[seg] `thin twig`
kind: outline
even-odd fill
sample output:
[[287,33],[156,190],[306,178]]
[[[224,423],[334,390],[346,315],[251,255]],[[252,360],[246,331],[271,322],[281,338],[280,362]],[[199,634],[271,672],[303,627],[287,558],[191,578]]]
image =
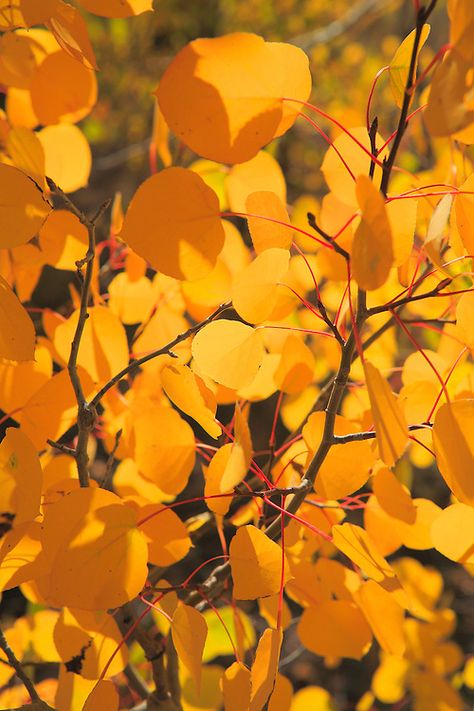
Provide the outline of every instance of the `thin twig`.
[[26,674],[23,669],[22,665],[15,655],[8,642],[2,630],[0,628],[0,647],[6,655],[9,663],[13,668],[17,676],[22,682],[27,690],[32,702],[39,702],[41,700],[31,679]]

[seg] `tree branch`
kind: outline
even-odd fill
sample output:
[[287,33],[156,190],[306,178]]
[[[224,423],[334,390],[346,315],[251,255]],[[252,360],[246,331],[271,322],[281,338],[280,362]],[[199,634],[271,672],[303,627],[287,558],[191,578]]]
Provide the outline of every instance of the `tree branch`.
[[32,702],[40,702],[41,700],[32,681],[25,672],[20,662],[15,655],[8,642],[2,630],[0,628],[0,647],[6,655],[9,663],[13,668],[17,676],[22,682],[27,690]]

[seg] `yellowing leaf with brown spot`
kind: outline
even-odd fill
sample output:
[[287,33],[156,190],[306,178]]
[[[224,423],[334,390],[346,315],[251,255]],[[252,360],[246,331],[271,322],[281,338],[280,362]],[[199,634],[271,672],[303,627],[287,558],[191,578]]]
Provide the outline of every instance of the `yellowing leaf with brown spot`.
[[119,707],[119,695],[114,683],[112,681],[101,679],[96,685],[87,697],[85,703],[82,708],[82,711],[95,711],[95,709],[107,709],[107,711],[117,711]]
[[[368,479],[370,471],[375,461],[375,456],[368,441],[346,443],[333,446],[329,452],[318,472],[314,487],[316,492],[321,496],[329,500],[342,498],[355,492],[363,486]],[[325,412],[314,412],[309,417],[302,431],[304,440],[309,450],[307,458],[308,465],[322,441],[325,417]],[[337,414],[335,422],[335,435],[340,436],[355,433],[359,430],[354,424]]]
[[251,323],[259,323],[269,318],[277,303],[279,290],[284,287],[280,286],[288,271],[290,256],[288,250],[277,248],[269,248],[262,252],[246,267],[239,273],[234,282],[232,299],[234,308],[243,319]]
[[82,224],[77,216],[67,210],[54,210],[48,217],[39,232],[39,241],[44,261],[57,269],[66,270],[76,270],[75,262],[84,258],[88,247],[88,235],[87,228]]
[[239,662],[234,662],[231,666],[226,669],[221,679],[224,699],[225,711],[248,711],[250,702],[251,680],[251,674],[249,669]]
[[234,584],[234,598],[244,600],[248,600],[275,594],[280,590],[281,578],[282,558],[285,563],[284,585],[291,577],[286,559],[279,545],[266,536],[264,532],[251,525],[247,525],[238,529],[230,544],[230,562]]
[[105,610],[119,606],[133,599],[143,587],[147,576],[147,563],[148,553],[146,539],[136,528],[136,513],[113,493],[99,488],[74,489],[65,494],[63,498],[45,507],[42,539],[44,559],[48,565],[48,574],[37,580],[40,592],[53,607],[69,606],[84,610]]
[[172,619],[171,630],[173,639],[179,659],[189,672],[194,682],[196,688],[199,692],[201,684],[202,660],[204,647],[208,631],[207,625],[203,615],[194,608],[183,604],[177,607]]
[[75,123],[89,114],[97,99],[97,82],[95,73],[77,61],[62,49],[47,56],[37,68],[32,78],[30,89],[32,109],[37,117],[38,122],[46,126],[62,122]]
[[12,361],[28,361],[34,359],[35,339],[35,333],[33,324],[28,314],[6,281],[0,275],[0,358]]
[[274,689],[283,635],[282,629],[273,629],[269,628],[264,631],[259,640],[254,661],[251,668],[251,688],[250,711],[261,711],[264,707],[270,695]]
[[48,19],[47,26],[53,34],[59,45],[75,59],[83,64],[89,69],[98,69],[93,49],[90,42],[86,23],[77,9],[64,2],[55,4],[54,12]]
[[250,384],[255,377],[263,360],[264,348],[261,334],[248,325],[235,321],[220,319],[209,324],[200,330],[193,340],[192,345],[192,352],[195,362],[197,372],[209,377],[220,384],[232,389],[238,389]]
[[0,208],[0,223],[1,227],[0,246],[4,248],[12,248],[26,243],[37,233],[51,209],[51,205],[46,201],[42,193],[31,179],[15,167],[0,163],[0,185],[2,197]]
[[326,600],[305,609],[297,628],[299,638],[304,646],[313,653],[324,657],[361,659],[368,651],[372,642],[372,634],[364,616],[355,603],[345,600]]
[[8,428],[0,446],[0,535],[4,535],[8,530],[28,521],[32,521],[39,514],[42,482],[42,471],[36,450],[28,438],[21,430],[14,428]]
[[378,551],[375,544],[363,528],[349,523],[333,526],[332,532],[334,545],[352,561],[363,570],[366,575],[377,582],[382,582],[388,578],[394,578],[394,572],[390,565]]
[[[249,194],[246,201],[246,212],[258,216],[246,218],[254,247],[257,254],[269,248],[290,249],[293,235],[292,229],[277,222],[291,224],[287,210],[279,197],[271,190],[261,190]],[[259,216],[270,219],[259,219]]]
[[287,189],[284,174],[278,162],[269,152],[262,150],[249,160],[234,166],[230,170],[225,181],[226,194],[230,209],[235,212],[247,212],[247,199],[252,193],[265,190],[274,192],[285,206]]
[[[389,66],[389,78],[390,86],[396,102],[399,107],[402,107],[408,75],[411,63],[415,37],[417,30],[413,30],[403,41],[397,50]],[[415,66],[415,77],[416,75],[416,68],[419,54],[429,35],[430,31],[430,25],[424,24],[421,31]]]
[[402,657],[405,651],[405,640],[403,628],[404,610],[389,592],[371,579],[362,584],[358,590],[354,592],[354,599],[364,615],[382,649],[390,654]]
[[356,180],[356,193],[361,213],[361,221],[355,232],[354,239],[352,244],[351,261],[352,274],[359,287],[364,290],[375,290],[382,286],[387,280],[390,269],[394,263],[394,258],[392,244],[392,234],[383,196],[367,176],[361,175]]
[[408,442],[408,427],[402,410],[392,391],[388,382],[382,376],[379,370],[367,360],[364,364],[364,370],[370,401],[380,459],[388,466],[392,466],[401,457]]
[[123,670],[128,661],[128,649],[126,645],[122,645],[115,655],[116,650],[122,639],[122,635],[114,618],[106,612],[92,612],[64,607],[54,627],[54,643],[60,658],[65,664],[70,663],[77,657],[77,664],[74,671],[87,679],[98,679],[109,658],[114,655],[110,665],[107,670],[106,678],[116,675]]
[[36,133],[27,128],[21,127],[12,127],[7,136],[6,146],[8,153],[16,167],[37,183],[42,189],[45,184],[45,158],[43,148]]
[[[150,517],[148,521],[140,524],[139,529],[146,538],[148,545],[149,562],[155,565],[164,567],[172,565],[186,556],[192,545],[186,526],[176,513],[171,509],[166,509],[154,503],[140,507],[136,517],[141,521]],[[158,511],[157,515],[151,516]]]
[[474,399],[468,399],[444,404],[438,411],[435,418],[433,429],[433,441],[438,467],[447,485],[456,497],[462,502],[474,506],[474,439],[472,435],[474,428]]
[[312,88],[307,56],[299,48],[283,43],[267,43],[259,36],[248,33],[234,33],[216,38],[194,40],[178,53],[162,77],[156,93],[161,109],[170,128],[184,143],[201,156],[223,163],[239,163],[248,160],[274,138],[283,134],[293,125],[300,107],[298,103],[283,102],[282,96],[306,101]]
[[315,360],[312,352],[304,342],[298,335],[290,333],[284,343],[280,361],[274,375],[274,379],[278,389],[287,394],[296,394],[302,392],[312,381],[314,377],[315,367]]
[[464,565],[469,564],[474,564],[474,508],[463,503],[456,503],[446,508],[436,519],[432,524],[431,533],[434,547],[441,553],[448,558]]
[[[116,316],[105,307],[97,306],[89,308],[89,317],[86,321],[80,344],[77,363],[89,373],[94,382],[105,382],[128,365],[129,360],[127,339],[125,329]],[[68,319],[57,327],[54,333],[53,343],[59,356],[66,362],[69,356],[72,342],[79,318],[79,312],[77,309]]]
[[220,426],[215,420],[217,404],[211,391],[207,388],[202,380],[187,365],[167,365],[161,372],[161,383],[166,394],[177,407],[195,420],[210,436],[216,439],[220,436],[222,431]]
[[152,4],[152,0],[81,0],[80,3],[87,11],[98,15],[110,18],[123,18],[135,16],[145,12],[153,10]]
[[66,193],[73,192],[88,185],[92,162],[92,156],[89,144],[84,134],[77,126],[66,123],[62,123],[55,125],[47,126],[37,133],[38,138],[43,148],[45,157],[45,173]]
[[121,236],[137,253],[148,260],[153,268],[178,279],[192,280],[201,278],[211,271],[224,244],[225,234],[220,218],[219,200],[213,190],[207,186],[200,176],[190,170],[172,166],[154,175],[141,184],[131,201],[125,217]]
[[193,468],[195,460],[195,441],[192,429],[180,416],[177,412],[170,407],[159,405],[133,418],[133,435],[134,457],[140,471],[145,478],[151,481],[166,493],[175,495],[181,492],[186,485]]

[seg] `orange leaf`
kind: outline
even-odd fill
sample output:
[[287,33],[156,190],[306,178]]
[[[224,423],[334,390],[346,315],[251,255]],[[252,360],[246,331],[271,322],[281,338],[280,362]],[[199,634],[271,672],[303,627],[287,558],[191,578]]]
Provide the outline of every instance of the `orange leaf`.
[[261,711],[263,708],[274,688],[276,676],[278,671],[278,665],[283,635],[282,629],[273,629],[269,628],[264,631],[259,640],[251,670],[251,688],[250,711]]
[[172,619],[171,630],[173,639],[179,659],[189,672],[194,682],[196,688],[199,692],[201,683],[202,663],[203,650],[208,632],[207,624],[202,614],[192,607],[182,604],[177,607]]
[[107,711],[117,711],[119,707],[119,695],[113,682],[109,680],[100,680],[89,694],[86,699],[85,703],[82,708],[82,711],[94,711],[97,709],[107,709]]
[[0,220],[2,227],[2,234],[0,240],[0,246],[10,248],[26,243],[37,233],[51,209],[51,205],[46,200],[36,184],[30,178],[15,167],[0,163],[0,184],[2,196],[0,208]]
[[37,134],[29,129],[22,127],[13,127],[8,133],[6,145],[7,150],[15,166],[20,170],[27,175],[42,189],[45,184],[45,157],[43,148]]
[[62,2],[57,4],[52,15],[48,20],[47,27],[51,30],[59,45],[75,59],[81,62],[89,69],[98,69],[93,49],[90,43],[86,24],[78,10],[67,4]]
[[221,427],[215,420],[217,404],[212,394],[197,375],[187,365],[171,365],[165,367],[161,372],[161,380],[164,391],[171,401],[181,410],[191,417],[212,437],[216,440],[221,434]]
[[[293,233],[291,229],[276,222],[255,217],[248,217],[247,221],[253,244],[257,254],[271,247],[285,249],[290,249]],[[278,195],[269,190],[260,190],[249,194],[246,201],[246,213],[264,216],[290,225],[290,219],[287,210]]]
[[364,615],[382,649],[390,654],[402,657],[405,651],[405,640],[403,628],[404,613],[403,609],[389,592],[372,580],[367,580],[354,594],[354,599]]
[[[146,538],[148,545],[149,561],[155,565],[165,567],[172,565],[186,556],[192,545],[191,539],[185,525],[176,513],[170,509],[165,509],[145,523],[140,525],[140,530]],[[137,517],[144,519],[161,507],[155,503],[140,507]]]
[[212,189],[207,186],[198,174],[184,168],[172,167],[150,177],[140,186],[132,199],[125,217],[121,236],[137,253],[147,259],[152,267],[178,279],[194,280],[204,276],[211,271],[223,246],[225,235],[221,221],[218,198]]
[[[232,540],[229,548],[230,562],[234,584],[234,598],[241,600],[248,600],[275,594],[280,590],[281,581],[282,553],[280,546],[267,537],[264,532],[252,525],[248,525],[239,528]],[[292,577],[288,570],[288,565],[285,561],[285,571],[283,585]]]
[[18,411],[24,406],[30,397],[51,379],[53,367],[51,355],[48,349],[42,346],[35,349],[34,360],[0,364],[0,407],[5,413],[9,413],[16,419],[14,410]]
[[39,241],[43,258],[46,262],[57,269],[66,270],[74,270],[76,261],[80,260],[85,256],[88,246],[88,235],[87,228],[82,224],[77,216],[66,210],[54,210],[48,217],[39,232]]
[[402,409],[392,392],[389,383],[382,376],[379,370],[367,360],[364,364],[364,370],[370,401],[380,459],[388,466],[392,466],[401,457],[408,442],[408,429]]
[[306,101],[312,88],[307,56],[297,47],[281,43],[267,43],[255,34],[236,33],[216,38],[194,40],[178,53],[160,81],[156,94],[165,118],[171,129],[184,143],[201,156],[224,163],[239,163],[250,159],[265,145],[288,130],[295,121],[300,105],[282,102],[282,96]]
[[469,400],[462,400],[444,404],[436,413],[433,429],[433,441],[438,467],[449,488],[459,500],[470,505],[474,505],[474,479],[472,474],[474,470],[474,443],[472,435],[474,420],[474,399]]
[[356,180],[356,193],[361,212],[361,221],[356,230],[352,246],[351,259],[352,273],[359,287],[364,290],[375,290],[382,286],[386,281],[394,261],[392,242],[392,234],[383,196],[367,176],[361,175]]
[[372,640],[372,634],[363,614],[353,602],[342,600],[327,600],[305,609],[297,628],[299,638],[306,648],[317,655],[334,658],[343,657],[355,659],[361,659],[369,650]]
[[[248,161],[233,166],[228,173],[225,182],[225,190],[230,209],[235,212],[247,212],[247,200],[251,194],[257,191],[271,191],[286,205],[286,184],[284,175],[278,161],[268,152],[263,150]],[[291,235],[291,230],[287,230]]]
[[394,578],[394,571],[386,560],[378,551],[374,543],[363,528],[349,523],[334,526],[332,530],[334,545],[365,572],[366,575],[377,582],[382,582],[388,578]]
[[234,429],[235,435],[233,443],[231,445],[230,455],[223,472],[220,484],[220,492],[226,492],[231,491],[244,479],[247,474],[252,457],[252,445],[251,436],[247,420],[242,413],[238,405],[236,405],[235,414],[235,424]]
[[88,11],[94,14],[110,18],[124,18],[134,16],[149,11],[153,11],[152,0],[80,0],[80,4]]
[[314,377],[315,365],[315,360],[313,354],[310,349],[298,335],[294,334],[289,334],[284,343],[281,354],[281,358],[277,368],[274,374],[274,380],[279,390],[289,394],[296,394],[302,392],[312,381]]
[[[462,242],[468,254],[474,254],[474,194],[468,194],[474,192],[474,174],[473,172],[459,188],[460,193],[455,196],[454,201],[456,222]],[[462,191],[466,191],[466,194],[462,194]]]
[[4,535],[10,529],[28,521],[32,521],[39,514],[42,483],[42,471],[36,450],[26,435],[20,430],[13,428],[8,428],[5,436],[0,445],[0,535]]
[[27,361],[34,359],[35,337],[34,326],[28,314],[6,281],[0,275],[0,358],[16,361]]
[[435,520],[432,525],[431,532],[434,547],[447,558],[465,565],[468,564],[474,564],[474,508],[463,503],[457,503],[446,508]]
[[200,330],[193,340],[192,349],[196,370],[228,388],[238,389],[247,385],[254,379],[262,362],[264,354],[264,348],[261,334],[249,326],[240,322],[221,319],[209,324]]
[[250,702],[251,682],[251,674],[249,669],[239,662],[234,662],[231,666],[226,669],[222,677],[222,685],[225,707],[225,711],[248,711]]

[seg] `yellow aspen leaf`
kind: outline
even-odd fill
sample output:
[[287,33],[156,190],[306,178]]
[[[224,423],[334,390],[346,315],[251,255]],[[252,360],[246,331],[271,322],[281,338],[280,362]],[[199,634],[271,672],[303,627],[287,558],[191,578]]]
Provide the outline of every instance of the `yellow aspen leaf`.
[[274,375],[274,379],[278,389],[287,394],[296,394],[302,392],[313,381],[315,370],[315,360],[312,352],[300,337],[295,334],[289,334],[284,343],[279,364]]
[[434,547],[441,553],[448,558],[462,564],[469,564],[474,563],[474,508],[463,503],[456,503],[446,508],[434,521],[432,525],[431,532]]
[[135,496],[140,497],[149,501],[157,502],[164,501],[171,499],[173,495],[166,494],[154,484],[150,481],[142,476],[137,465],[131,458],[128,457],[120,462],[114,474],[114,489],[122,498]]
[[[58,680],[58,685],[55,697],[55,707],[59,709],[63,708],[72,711],[82,711],[87,698],[96,686],[97,681],[85,679],[73,672],[67,671],[64,665],[60,665]],[[106,680],[102,683],[111,684],[110,680]]]
[[402,544],[401,538],[392,525],[392,519],[380,505],[375,496],[370,496],[367,500],[364,510],[364,528],[376,545],[378,551],[384,556],[389,555],[397,550]]
[[30,85],[31,100],[32,108],[40,123],[46,126],[62,122],[75,123],[89,114],[97,99],[97,82],[95,73],[76,60],[62,49],[46,56],[36,69]]
[[417,706],[423,711],[430,709],[445,709],[451,711],[462,711],[464,704],[460,696],[451,683],[435,673],[428,671],[416,670],[411,675],[410,682],[411,690],[417,701]]
[[237,404],[235,412],[234,440],[230,446],[230,453],[223,470],[219,486],[219,491],[223,493],[233,490],[235,486],[242,482],[247,474],[248,470],[253,455],[251,437],[248,423]]
[[170,167],[152,176],[142,183],[133,197],[125,216],[121,236],[137,253],[148,260],[153,268],[178,279],[194,280],[204,276],[211,271],[223,246],[225,236],[220,217],[219,201],[214,191],[205,184],[201,177],[192,171],[178,167]]
[[252,525],[247,525],[239,528],[232,540],[229,549],[235,598],[241,600],[250,600],[275,594],[280,590],[283,560],[285,570],[283,585],[291,578],[286,558],[279,545],[266,536],[264,532]]
[[394,262],[394,266],[400,267],[404,265],[411,255],[414,239],[414,234],[416,226],[418,203],[416,199],[409,199],[393,201],[385,205],[392,235],[392,245]]
[[352,273],[359,287],[364,290],[374,290],[384,285],[388,277],[390,269],[394,263],[391,228],[386,209],[384,198],[369,177],[360,174],[356,181],[356,195],[361,211],[361,221],[355,232],[352,245],[351,260]]
[[201,378],[197,375],[186,365],[167,365],[161,372],[161,380],[162,386],[167,396],[178,408],[191,417],[212,437],[216,440],[221,434],[221,427],[215,420],[217,404],[211,392],[205,385]]
[[[165,509],[139,526],[140,530],[147,540],[150,564],[165,567],[172,565],[186,556],[192,545],[186,526],[176,513],[170,509]],[[141,521],[161,508],[154,503],[140,507],[137,516]]]
[[[280,599],[279,593],[272,596],[259,599],[258,603],[259,609],[259,613],[267,622],[270,627],[277,628],[278,611]],[[281,624],[284,631],[291,623],[291,612],[285,598],[282,601],[282,607]]]
[[107,711],[118,711],[120,701],[118,692],[114,683],[109,680],[101,680],[96,683],[93,689],[88,695],[82,708],[82,711],[95,711],[95,709],[107,709]]
[[[375,456],[368,441],[362,441],[336,445],[331,448],[317,475],[314,489],[320,495],[329,500],[338,499],[353,493],[362,487],[368,479],[370,471],[375,461]],[[307,458],[308,465],[318,448],[323,436],[325,413],[321,412],[316,412],[311,414],[302,431],[304,440],[309,450]],[[335,434],[341,436],[358,432],[358,428],[348,420],[338,415],[335,422]]]
[[140,471],[145,478],[151,481],[168,494],[179,494],[186,485],[193,468],[195,460],[195,441],[192,429],[180,416],[176,411],[169,407],[159,405],[154,407],[149,411],[134,417],[133,423],[134,453],[134,458]]
[[[398,107],[402,106],[411,63],[414,44],[415,40],[416,30],[413,30],[403,41],[397,50],[389,66],[389,77],[390,87]],[[419,54],[425,43],[430,33],[430,25],[424,24],[421,31],[416,59],[415,70],[416,77],[416,68]]]
[[407,678],[410,670],[410,662],[406,659],[394,656],[384,655],[381,662],[372,679],[371,687],[375,697],[383,703],[388,704],[395,704],[405,696]]
[[415,518],[413,522],[410,522],[397,517],[393,517],[390,523],[405,546],[417,550],[426,550],[433,547],[431,532],[432,525],[440,515],[441,510],[435,503],[428,499],[424,499],[420,498],[413,501],[415,512]]
[[247,33],[234,33],[211,39],[196,39],[178,53],[160,81],[156,94],[162,111],[172,131],[190,148],[203,157],[223,163],[239,163],[251,159],[260,149],[274,138],[283,134],[293,125],[300,107],[298,103],[283,102],[282,96],[305,101],[311,91],[311,78],[306,55],[299,48],[283,43],[267,43],[259,36]]
[[36,127],[39,123],[38,118],[34,112],[31,100],[31,95],[29,89],[17,89],[13,87],[9,89],[6,100],[5,109],[7,114],[8,120],[12,126],[23,126],[32,129]]
[[28,314],[6,281],[0,275],[0,358],[11,361],[28,361],[34,359],[35,339],[35,333],[33,324]]
[[43,148],[45,157],[45,172],[64,192],[69,193],[87,186],[92,164],[92,156],[89,144],[84,134],[77,126],[66,123],[62,123],[52,126],[47,126],[37,133],[38,138]]
[[466,61],[460,52],[454,47],[443,59],[436,69],[431,82],[431,86],[427,106],[424,112],[424,117],[428,130],[432,136],[448,136],[460,131],[470,125],[474,119],[474,112],[470,98],[472,90],[472,78],[471,63]]
[[361,659],[368,651],[372,642],[372,635],[371,630],[362,613],[354,602],[343,600],[326,600],[305,609],[297,628],[298,635],[303,645],[310,651],[320,656],[336,658],[340,657],[356,659]]
[[[54,627],[54,643],[60,658],[68,670],[76,673],[87,679],[99,679],[103,669],[121,641],[122,636],[118,626],[113,617],[106,612],[92,612],[67,608],[62,609],[59,618]],[[107,670],[106,678],[113,676],[121,672],[128,662],[128,648],[123,644],[113,658]]]
[[156,291],[151,281],[145,276],[135,280],[131,279],[127,272],[121,272],[115,276],[109,285],[108,291],[109,295],[108,307],[112,313],[116,314],[125,325],[130,325],[144,322],[148,319],[153,309],[156,302]]
[[393,561],[393,567],[400,582],[408,597],[409,603],[409,610],[415,616],[421,619],[429,620],[433,617],[435,605],[438,601],[443,590],[443,579],[440,573],[434,568],[422,564],[413,558],[403,557]]
[[[107,381],[114,375],[128,365],[129,360],[127,339],[124,327],[113,313],[108,308],[99,306],[89,308],[89,317],[86,322],[80,344],[77,363],[85,369],[96,383]],[[54,333],[53,343],[59,356],[66,362],[69,355],[80,312],[76,310],[65,322],[59,324]]]
[[444,195],[435,208],[429,223],[427,232],[424,243],[424,248],[428,256],[439,269],[444,271],[442,251],[443,240],[448,229],[448,223],[454,197],[451,195]]
[[225,493],[232,494],[232,489],[227,492],[223,491],[221,484],[223,476],[227,469],[232,455],[232,444],[228,443],[223,445],[216,451],[209,464],[209,466],[204,468],[205,487],[204,492],[205,497],[211,497],[206,499],[206,504],[210,510],[219,515],[224,516],[228,511],[231,503],[232,497],[216,496]]
[[[231,168],[225,181],[225,188],[228,202],[231,210],[235,212],[247,212],[247,199],[254,192],[266,190],[274,192],[284,205],[286,204],[286,184],[284,175],[280,166],[276,159],[268,151],[259,151],[256,156],[245,162],[236,165]],[[287,230],[291,235],[291,230]]]
[[471,39],[474,28],[474,9],[472,3],[468,0],[448,0],[447,6],[450,23],[450,44],[454,45],[459,52],[461,53],[465,60],[472,63],[474,60],[474,54]]
[[389,384],[374,365],[367,361],[364,364],[364,370],[370,401],[380,459],[388,466],[393,466],[403,453],[408,441],[408,429],[403,412],[391,389]]
[[45,158],[43,148],[36,133],[27,128],[21,127],[12,127],[7,136],[6,147],[8,152],[15,166],[43,188],[45,184]]
[[250,384],[257,374],[264,356],[264,348],[261,334],[248,325],[235,321],[220,319],[209,324],[202,328],[194,338],[192,344],[192,352],[197,372],[209,377],[218,383],[232,389],[238,389]]
[[88,69],[98,69],[93,49],[90,42],[86,23],[77,9],[66,3],[62,2],[55,5],[54,12],[48,19],[47,26],[51,31],[60,46],[75,59],[83,64]]
[[36,575],[46,574],[47,568],[38,560],[41,552],[40,529],[40,524],[35,521],[33,523],[29,522],[19,525],[8,532],[0,542],[0,590],[7,590],[29,581]]
[[188,312],[194,320],[200,321],[206,318],[221,304],[231,299],[232,293],[232,272],[220,256],[211,272],[202,278],[195,280],[182,283],[182,291],[186,306]]
[[372,487],[379,504],[386,513],[409,524],[414,524],[416,517],[416,508],[409,494],[399,481],[393,472],[386,468],[383,468],[378,470],[372,481]]
[[277,629],[267,628],[260,637],[251,669],[251,681],[250,711],[261,711],[264,707],[270,695],[273,691],[278,670],[278,665],[283,635],[282,629]]
[[464,194],[462,192],[471,193],[474,191],[474,174],[473,172],[460,187],[460,193],[456,195],[454,201],[456,224],[463,244],[468,254],[474,254],[474,194]]
[[[9,32],[2,35],[0,39],[0,81],[8,87],[15,87],[21,89],[28,89],[33,74],[37,63],[34,48],[34,41],[29,37],[23,36],[16,32]],[[0,27],[1,21],[4,18],[0,18]]]
[[110,18],[124,18],[138,15],[153,10],[152,4],[152,0],[80,0],[80,4],[89,12],[102,16]]
[[208,630],[206,622],[202,614],[192,607],[182,604],[177,607],[172,619],[171,630],[173,639],[179,659],[189,673],[198,692],[200,691],[201,685],[202,663],[202,657]]
[[136,528],[136,513],[115,494],[99,488],[84,488],[70,491],[59,500],[45,507],[42,538],[43,556],[49,568],[48,575],[37,579],[40,592],[54,607],[66,606],[93,611],[117,607],[133,599],[142,588],[147,576],[147,563],[148,553],[146,539]]
[[[259,401],[266,399],[276,392],[277,388],[274,377],[281,358],[280,354],[274,353],[265,353],[261,366],[252,382],[247,386],[238,389],[238,396],[251,402]],[[314,399],[310,402],[314,402],[315,398]],[[300,424],[301,420],[297,423]]]
[[240,662],[235,662],[225,670],[221,680],[224,700],[225,711],[248,711],[250,702],[251,684],[251,671]]
[[[338,135],[326,153],[321,168],[322,172],[330,190],[343,204],[358,208],[359,202],[356,196],[356,186],[355,177],[362,175],[368,175],[371,163],[370,156],[352,139],[354,138],[370,152],[370,143],[366,127],[349,128],[350,136],[344,133]],[[379,186],[381,177],[381,168],[376,166],[374,174],[374,184]],[[376,145],[380,146],[385,142],[378,133],[376,139]],[[377,157],[382,160],[387,154],[386,148]],[[352,174],[350,174],[339,156],[342,155]],[[322,227],[327,230],[327,225]]]
[[[191,677],[182,672],[180,676],[181,686],[181,703],[184,711],[212,711],[222,708],[222,692],[220,682],[223,669],[220,665],[207,665],[202,668],[201,688],[198,692]],[[169,711],[174,711],[171,706]],[[173,706],[175,702],[171,702]]]
[[227,605],[219,608],[219,614],[224,623],[225,629],[222,623],[213,610],[204,610],[203,615],[208,627],[208,634],[203,654],[203,662],[208,662],[213,659],[220,656],[227,656],[233,654],[233,648],[226,630],[227,629],[236,644],[237,648],[241,649],[242,656],[255,645],[256,641],[254,627],[249,617],[239,608]]
[[251,323],[259,323],[269,318],[277,303],[280,286],[288,271],[290,256],[288,250],[277,248],[268,248],[260,254],[246,267],[239,273],[234,282],[232,299],[234,308],[243,319]]
[[0,363],[0,408],[6,413],[10,413],[16,419],[15,414],[25,405],[29,398],[51,378],[53,369],[52,358],[48,349],[44,345],[36,348],[33,360],[21,362]]
[[438,467],[447,485],[453,493],[461,502],[474,506],[474,480],[472,475],[474,463],[474,443],[472,435],[474,419],[474,399],[469,399],[443,404],[436,414],[433,429],[433,441]]
[[293,687],[289,679],[277,672],[275,680],[274,688],[269,700],[268,707],[268,711],[286,711],[290,708],[293,695]]
[[470,350],[474,355],[474,323],[471,315],[474,313],[474,293],[468,293],[461,296],[456,306],[456,331],[459,338]]
[[354,592],[354,599],[360,608],[372,630],[373,634],[384,651],[398,657],[403,657],[405,650],[405,640],[403,627],[404,611],[391,594],[373,580],[368,580],[362,584],[358,590]]
[[34,616],[28,620],[31,628],[31,644],[34,652],[41,661],[53,661],[60,662],[61,660],[54,643],[53,636],[53,629],[59,617],[59,612],[45,609],[35,612]]
[[293,233],[291,229],[277,223],[277,221],[290,224],[290,219],[287,211],[279,196],[270,190],[261,190],[250,193],[246,200],[246,213],[269,218],[274,221],[252,217],[247,218],[248,226],[254,247],[257,254],[269,248],[290,249]]
[[331,697],[331,696],[327,690],[318,686],[308,686],[299,690],[294,694],[289,711],[306,711],[310,709],[313,711],[337,711],[337,708]]
[[88,235],[87,228],[82,224],[77,216],[67,210],[54,210],[48,217],[39,232],[39,243],[44,261],[57,269],[66,270],[76,270],[75,262],[84,258],[88,247]]
[[[176,338],[180,334],[185,332],[189,327],[189,323],[180,313],[176,313],[170,306],[164,304],[159,306],[134,344],[133,349],[136,357],[145,355],[155,350],[163,347]],[[151,361],[143,366],[145,370],[158,371],[163,365],[163,363],[176,362],[176,359],[171,359],[170,355],[164,355]],[[179,356],[180,362],[187,362],[190,357],[190,343],[188,339],[173,349],[175,354]]]
[[332,531],[333,539],[333,544],[353,562],[362,569],[367,576],[380,583],[390,578],[393,578],[395,574],[391,566],[386,560],[378,551],[375,544],[363,528],[354,524],[344,523],[333,527]]
[[26,243],[37,233],[51,209],[51,205],[47,202],[38,186],[26,175],[15,167],[0,163],[0,183],[2,195],[2,202],[0,208],[0,222],[2,226],[2,234],[0,240],[0,246],[4,248],[12,248]]
[[21,430],[14,428],[8,428],[0,446],[0,536],[21,524],[33,520],[39,514],[42,484],[42,472],[38,456],[34,447],[27,436]]
[[[200,176],[209,187],[212,188],[218,197],[220,207],[222,211],[228,209],[228,204],[225,189],[225,184],[227,176],[229,172],[229,168],[219,163],[203,159],[199,159],[192,162],[189,168],[200,175]],[[159,111],[159,103],[156,104]]]
[[55,10],[60,0],[45,0],[40,5],[34,0],[19,0],[19,6],[27,27],[34,25],[43,23],[48,20]]

